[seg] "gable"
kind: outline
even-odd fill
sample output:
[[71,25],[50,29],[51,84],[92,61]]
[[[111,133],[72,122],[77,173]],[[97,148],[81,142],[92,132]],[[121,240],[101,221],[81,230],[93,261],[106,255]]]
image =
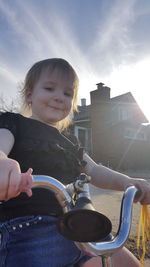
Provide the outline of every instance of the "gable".
[[131,93],[129,92],[112,98],[111,99],[112,102],[116,102],[129,103],[133,103],[137,104],[137,103],[135,99]]
[[127,93],[126,93],[122,95],[117,96],[113,98],[111,98],[111,103],[115,105],[117,105],[121,107],[125,110],[126,108],[126,110],[130,110],[130,108],[135,107],[136,109],[137,117],[139,120],[139,122],[143,123],[147,123],[149,122],[142,110],[131,93],[129,92]]

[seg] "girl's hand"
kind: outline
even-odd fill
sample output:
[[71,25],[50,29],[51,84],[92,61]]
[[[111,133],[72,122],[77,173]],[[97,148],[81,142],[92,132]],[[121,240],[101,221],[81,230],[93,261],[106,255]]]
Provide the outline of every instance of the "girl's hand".
[[24,178],[26,179],[22,178],[20,167],[18,162],[12,159],[7,158],[7,155],[6,157],[0,158],[0,200],[8,200],[17,196],[21,191],[26,192],[28,196],[31,196],[32,194],[30,190],[32,181],[32,175],[31,177],[32,169],[29,169],[27,173],[22,175],[26,177]]
[[139,193],[137,193],[136,197],[134,202],[137,203],[135,202],[139,202],[143,205],[147,205],[150,204],[150,183],[143,179],[135,179],[131,180],[131,185],[132,185],[136,186],[139,190]]
[[19,187],[19,191],[21,192],[25,192],[30,198],[32,195],[32,189],[31,191],[32,183],[32,173],[33,171],[30,167],[26,173],[22,173],[21,176],[21,182]]
[[17,161],[7,158],[7,155],[6,157],[0,158],[0,200],[7,200],[16,196],[17,196],[19,187],[21,180],[21,174],[20,167]]

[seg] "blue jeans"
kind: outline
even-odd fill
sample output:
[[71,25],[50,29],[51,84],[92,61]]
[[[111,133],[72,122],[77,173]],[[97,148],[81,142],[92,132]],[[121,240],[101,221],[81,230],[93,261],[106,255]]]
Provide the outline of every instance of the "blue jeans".
[[57,218],[49,216],[26,216],[17,218],[1,223],[0,224],[1,241],[0,248],[0,267],[42,267],[61,267],[65,266],[67,267],[80,266],[89,259],[92,257],[86,255],[77,248],[75,244],[71,241],[66,239],[61,235],[58,232],[56,228],[56,222]]

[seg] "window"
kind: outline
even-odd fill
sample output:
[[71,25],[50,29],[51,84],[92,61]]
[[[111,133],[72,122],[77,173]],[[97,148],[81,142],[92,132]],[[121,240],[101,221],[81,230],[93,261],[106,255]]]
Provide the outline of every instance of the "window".
[[144,140],[148,139],[146,137],[146,133],[144,131],[140,129],[126,128],[124,132],[124,137],[126,138],[138,140]]
[[75,126],[75,135],[79,140],[80,141],[82,146],[86,148],[87,148],[88,138],[88,132],[87,128],[82,127],[78,126]]
[[125,120],[126,120],[130,117],[129,110],[127,108],[123,107],[119,107],[119,120],[122,120],[120,121]]

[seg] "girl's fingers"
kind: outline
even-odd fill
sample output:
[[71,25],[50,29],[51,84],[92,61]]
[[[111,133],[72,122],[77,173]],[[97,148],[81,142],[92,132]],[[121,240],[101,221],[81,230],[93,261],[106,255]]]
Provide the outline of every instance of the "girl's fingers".
[[24,191],[27,195],[29,197],[33,196],[32,195],[32,191],[29,187],[29,189],[27,189]]
[[28,196],[31,196],[32,194],[31,188],[32,186],[32,173],[33,171],[30,167],[26,173],[22,174],[21,173],[20,167],[18,162],[14,160],[8,158],[6,159],[1,159],[0,162],[0,166],[1,170],[0,175],[0,185],[1,183],[0,192],[0,201],[5,200],[5,201],[11,198],[13,198],[20,194],[20,192],[26,192]]
[[0,182],[1,186],[0,191],[0,200],[5,200],[7,196],[8,192],[8,188],[9,178],[8,179],[9,173],[7,169],[4,169],[3,172],[0,172]]
[[27,174],[31,175],[33,171],[32,167],[31,169],[30,167],[25,174]]
[[6,199],[9,199],[16,196],[17,194],[18,196],[20,181],[21,183],[21,174],[19,169],[16,168],[12,169],[12,170],[9,175],[8,186],[7,194]]
[[32,183],[32,175],[31,175],[33,171],[30,167],[26,173],[22,173],[21,176],[21,182],[19,187],[19,191],[21,192],[25,192],[29,197],[32,196],[32,189],[31,191]]
[[135,196],[134,203],[140,202],[141,205],[146,205],[150,204],[150,193],[145,191],[142,192],[142,190],[139,190],[140,193]]
[[33,180],[32,179],[32,175],[33,169],[31,168],[29,168],[27,172],[27,176],[26,177],[27,181],[27,185],[30,189],[32,186]]

